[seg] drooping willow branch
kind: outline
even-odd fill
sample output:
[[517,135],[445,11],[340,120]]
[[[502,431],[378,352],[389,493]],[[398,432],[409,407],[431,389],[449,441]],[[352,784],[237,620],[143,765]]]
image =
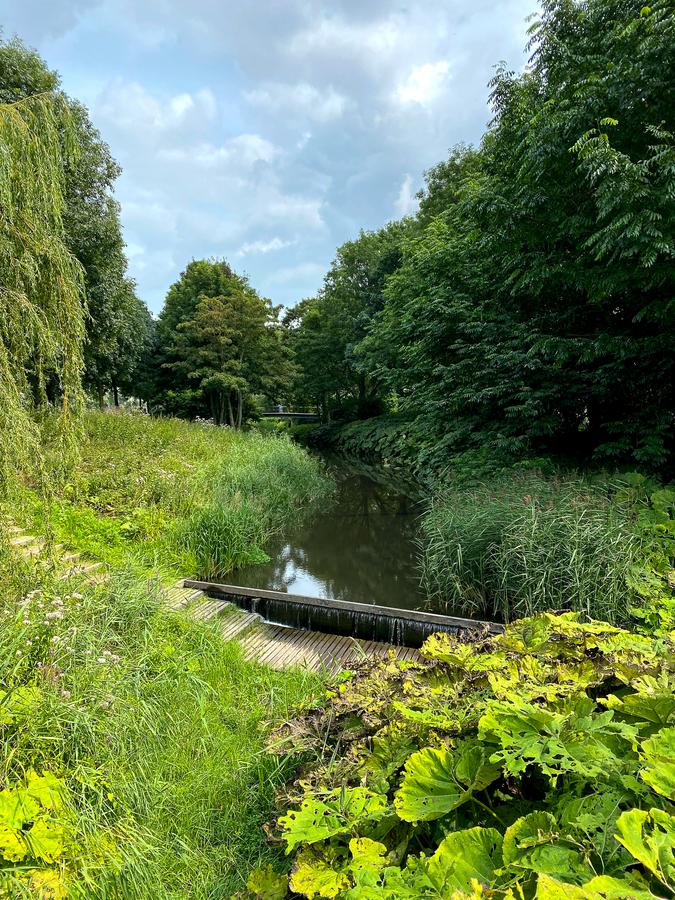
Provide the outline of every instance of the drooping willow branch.
[[41,460],[40,419],[47,408],[58,405],[58,421],[64,455],[73,433],[73,419],[82,402],[81,383],[85,314],[82,267],[67,248],[63,222],[65,202],[65,163],[77,153],[67,101],[61,94],[40,94],[12,104],[0,104],[0,493],[18,472]]

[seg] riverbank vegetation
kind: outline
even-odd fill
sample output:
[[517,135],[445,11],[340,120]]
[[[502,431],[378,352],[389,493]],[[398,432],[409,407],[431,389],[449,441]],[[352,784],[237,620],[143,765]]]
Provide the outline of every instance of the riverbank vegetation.
[[552,0],[531,27],[531,64],[522,75],[499,68],[492,82],[493,120],[479,147],[458,147],[428,174],[417,214],[340,246],[320,292],[289,312],[286,320],[303,374],[296,397],[320,408],[326,424],[301,438],[416,472],[431,494],[421,536],[426,587],[452,611],[496,617],[514,623],[490,642],[431,637],[422,651],[430,666],[388,662],[367,667],[330,687],[328,709],[294,719],[274,737],[272,750],[298,754],[299,776],[282,794],[276,833],[293,861],[291,875],[255,872],[249,884],[308,897],[367,898],[666,898],[675,892],[673,634],[675,603],[675,490],[664,485],[675,473],[673,364],[675,219],[673,7],[594,0],[573,4]]
[[[139,571],[159,569],[176,578],[190,574],[212,577],[224,576],[230,569],[265,559],[264,549],[270,539],[319,499],[330,494],[332,485],[316,460],[286,438],[275,438],[173,419],[89,411],[80,419],[79,461],[70,470],[66,481],[46,499],[34,487],[17,489],[11,499],[15,521],[33,530],[52,527],[55,539],[73,549],[114,565],[135,563]],[[46,445],[46,468],[59,453],[59,446]]]
[[[282,315],[223,260],[192,261],[170,290],[160,320],[153,321],[128,276],[113,187],[119,169],[82,106],[61,92],[56,74],[17,41],[0,44],[0,583],[3,597],[0,636],[0,894],[39,897],[217,897],[244,890],[265,900],[287,896],[365,898],[660,898],[675,893],[673,634],[675,627],[675,492],[664,485],[673,475],[675,176],[673,140],[675,16],[671,5],[592,0],[574,4],[550,0],[532,30],[531,63],[522,75],[498,69],[492,83],[493,120],[479,147],[459,147],[427,174],[417,214],[342,245],[319,293]],[[161,609],[160,581],[192,573],[215,577],[262,558],[269,538],[331,489],[317,463],[284,435],[245,430],[263,408],[283,402],[317,408],[325,422],[307,438],[415,473],[431,497],[422,526],[425,583],[431,596],[451,610],[510,621],[504,634],[490,640],[432,637],[424,649],[426,664],[384,661],[343,674],[313,706],[318,681],[300,672],[277,674],[248,662],[214,630]],[[102,585],[62,580],[52,558],[54,540],[109,564]],[[47,537],[45,553],[28,562],[9,543],[12,522]],[[272,815],[277,787],[277,838],[290,859],[265,844],[261,823]],[[262,731],[285,719],[264,755]],[[84,411],[111,401],[117,412]]]
[[673,647],[671,639],[639,636],[601,623],[581,623],[575,614],[541,615],[515,623],[496,639],[462,642],[443,634],[430,637],[424,647],[425,664],[384,661],[370,665],[335,687],[328,706],[294,718],[271,737],[272,753],[295,756],[302,768],[299,777],[285,788],[281,800],[290,810],[278,818],[275,833],[295,860],[290,877],[263,869],[251,877],[251,885],[268,885],[258,896],[283,897],[287,888],[304,897],[380,898],[387,900],[427,898],[521,898],[593,900],[642,900],[672,896],[675,841],[675,817],[672,813],[675,704],[673,693]]
[[157,582],[140,579],[136,572],[118,569],[98,588],[74,578],[66,582],[36,563],[28,563],[5,545],[1,553],[0,702],[0,778],[2,782],[0,893],[11,898],[115,897],[124,898],[228,896],[243,886],[247,870],[271,859],[262,831],[275,788],[290,771],[289,765],[262,753],[261,723],[285,718],[317,685],[317,680],[303,672],[277,673],[243,660],[237,644],[223,642],[217,627],[165,611]]

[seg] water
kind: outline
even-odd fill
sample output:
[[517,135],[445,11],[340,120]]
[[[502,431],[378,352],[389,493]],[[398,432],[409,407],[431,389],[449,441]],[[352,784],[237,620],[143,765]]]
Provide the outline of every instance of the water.
[[381,605],[405,609],[425,609],[424,595],[419,585],[419,561],[415,542],[420,506],[411,488],[390,478],[385,471],[329,460],[329,465],[338,485],[335,501],[328,509],[312,516],[265,550],[271,558],[268,563],[244,568],[232,573],[230,583],[313,597]]

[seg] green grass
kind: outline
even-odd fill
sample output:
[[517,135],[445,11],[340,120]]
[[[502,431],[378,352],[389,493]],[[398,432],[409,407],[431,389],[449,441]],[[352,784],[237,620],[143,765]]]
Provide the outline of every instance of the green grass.
[[[120,571],[98,590],[59,582],[13,557],[5,547],[0,574],[3,602],[0,632],[0,680],[6,693],[0,704],[0,780],[4,787],[21,784],[28,770],[46,771],[63,780],[67,806],[61,813],[51,815],[52,825],[68,833],[67,841],[54,862],[29,856],[13,865],[6,861],[2,873],[9,896],[38,896],[27,888],[31,877],[26,867],[58,873],[72,897],[177,898],[227,897],[243,887],[248,870],[278,855],[265,846],[262,824],[272,813],[274,789],[290,774],[280,759],[261,752],[266,722],[282,720],[320,684],[318,678],[299,671],[279,673],[243,660],[237,643],[223,643],[216,626],[196,623],[162,610],[152,584]],[[27,589],[39,584],[41,592],[26,600]]]
[[[2,511],[6,518],[110,564],[111,578],[99,588],[58,581],[58,570],[20,559],[0,530],[0,783],[19,810],[31,808],[35,772],[60,779],[63,808],[45,806],[12,820],[14,851],[0,827],[0,896],[56,898],[63,884],[70,898],[220,898],[243,889],[248,871],[278,854],[266,846],[262,824],[273,815],[275,788],[291,774],[283,760],[262,752],[267,726],[287,718],[300,702],[311,697],[320,679],[301,671],[279,673],[244,660],[236,643],[224,643],[217,624],[197,623],[162,609],[156,586],[163,579],[197,573],[214,576],[261,556],[271,535],[304,513],[333,487],[317,462],[287,439],[139,416],[90,413],[82,421],[85,434],[78,465],[47,501],[30,483],[18,486]],[[35,836],[37,827],[48,829],[53,852],[45,851]]]
[[183,575],[223,576],[232,568],[264,559],[264,548],[274,534],[305,513],[332,490],[332,483],[316,460],[284,436],[243,433],[176,420],[90,412],[84,417],[80,463],[47,505],[38,491],[27,486],[13,498],[12,513],[15,520],[42,533],[48,524],[59,542],[114,565],[134,563],[141,569],[164,569],[176,577]]
[[632,570],[644,557],[644,541],[634,528],[630,504],[618,501],[607,486],[601,488],[584,480],[542,477],[531,474],[510,476],[471,490],[446,490],[435,497],[422,521],[423,579],[430,598],[455,613],[509,621],[545,610],[572,610],[611,622],[628,622],[630,606],[637,600],[626,584]]

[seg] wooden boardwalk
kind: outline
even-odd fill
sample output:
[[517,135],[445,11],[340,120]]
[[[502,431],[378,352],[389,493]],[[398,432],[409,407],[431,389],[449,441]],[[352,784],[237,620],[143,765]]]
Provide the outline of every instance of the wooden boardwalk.
[[238,640],[246,658],[279,669],[295,666],[314,671],[336,672],[366,658],[385,658],[392,652],[397,658],[415,661],[422,659],[419,652],[413,648],[397,647],[388,644],[313,631],[303,630],[267,623],[257,614],[241,610],[236,604],[223,600],[209,599],[202,591],[187,587],[180,583],[167,591],[167,603],[173,610],[184,609],[194,618],[202,621],[220,617],[221,634],[225,640]]
[[[385,658],[391,653],[400,659],[416,661],[422,658],[416,649],[336,635],[298,629],[267,623],[258,614],[243,611],[235,603],[220,599],[210,599],[202,590],[187,587],[182,580],[175,585],[163,588],[167,607],[173,611],[183,611],[198,622],[217,619],[224,641],[237,640],[247,659],[257,661],[276,669],[299,667],[312,671],[336,672],[366,658]],[[62,578],[81,577],[89,583],[100,583],[108,576],[104,563],[87,560],[77,553],[55,544],[51,554],[59,566]],[[18,528],[13,528],[10,543],[25,556],[36,558],[46,549],[45,541],[35,537]]]

